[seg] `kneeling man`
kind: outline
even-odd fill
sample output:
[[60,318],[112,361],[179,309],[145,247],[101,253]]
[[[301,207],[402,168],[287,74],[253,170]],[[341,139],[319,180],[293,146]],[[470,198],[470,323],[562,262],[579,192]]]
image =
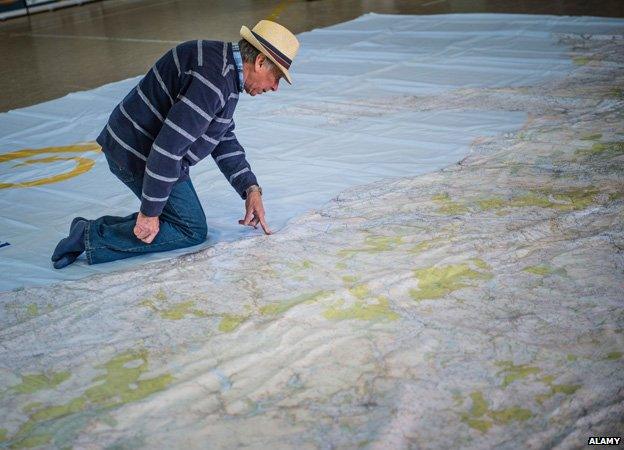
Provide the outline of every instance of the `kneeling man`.
[[277,89],[282,76],[291,84],[289,69],[299,47],[298,39],[288,30],[275,22],[262,20],[251,30],[243,26],[241,30],[241,40],[237,43],[200,40],[182,43],[162,56],[136,86],[113,111],[105,127],[97,139],[107,159],[110,169],[140,200],[140,211],[126,217],[104,216],[91,221],[77,216],[71,223],[69,236],[59,242],[51,258],[55,268],[60,269],[74,262],[84,251],[89,264],[103,263],[146,253],[178,249],[203,243],[207,236],[206,218],[189,176],[189,168],[210,154],[233,187],[245,202],[246,216],[238,223],[255,227],[259,224],[267,235],[272,233],[266,223],[261,190],[234,132],[233,114],[242,90],[253,96]]

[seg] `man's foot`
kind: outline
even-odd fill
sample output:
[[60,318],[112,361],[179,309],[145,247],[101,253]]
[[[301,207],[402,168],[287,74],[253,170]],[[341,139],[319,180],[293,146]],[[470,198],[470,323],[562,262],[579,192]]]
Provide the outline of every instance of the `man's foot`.
[[55,249],[51,258],[56,269],[60,269],[74,262],[85,250],[84,241],[84,236],[87,220],[79,217],[73,220],[70,229],[69,236],[59,241]]
[[[72,221],[70,225],[69,232],[69,238],[72,234],[72,231],[77,224],[82,221],[86,222],[88,220],[82,217],[75,217]],[[62,240],[61,240],[57,246],[51,258],[52,261],[54,262],[58,260],[62,257],[63,254],[57,252],[62,241],[63,242],[66,238]]]
[[78,257],[82,253],[69,253],[60,257],[57,261],[53,262],[53,267],[56,269],[61,269],[73,263]]
[[86,221],[88,220],[84,218],[79,216],[80,217],[75,217],[72,221],[70,225],[70,229],[69,230],[71,234],[71,229],[80,221]]

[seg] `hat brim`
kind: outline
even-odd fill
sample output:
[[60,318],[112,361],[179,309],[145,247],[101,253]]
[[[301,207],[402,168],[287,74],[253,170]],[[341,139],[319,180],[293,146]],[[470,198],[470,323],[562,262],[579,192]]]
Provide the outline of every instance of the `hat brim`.
[[274,59],[274,58],[256,38],[248,27],[242,25],[240,32],[241,37],[247,41],[268,58],[278,67],[283,74],[286,80],[290,84],[292,84],[292,79],[290,74],[288,70]]

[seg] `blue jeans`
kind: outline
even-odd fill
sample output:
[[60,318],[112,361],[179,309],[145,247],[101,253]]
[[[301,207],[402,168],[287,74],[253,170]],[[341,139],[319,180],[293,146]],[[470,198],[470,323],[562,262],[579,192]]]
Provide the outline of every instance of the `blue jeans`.
[[[97,219],[88,221],[85,233],[85,253],[89,264],[97,264],[131,257],[147,253],[166,251],[183,248],[199,244],[205,241],[207,236],[207,228],[205,215],[190,178],[174,185],[168,200],[160,217],[160,231],[152,242],[147,244],[137,238],[133,231],[138,213],[131,214],[125,217],[109,216],[104,216]],[[143,179],[143,173],[134,174],[123,168],[107,157],[108,162],[111,172],[116,175],[140,200],[142,191]]]

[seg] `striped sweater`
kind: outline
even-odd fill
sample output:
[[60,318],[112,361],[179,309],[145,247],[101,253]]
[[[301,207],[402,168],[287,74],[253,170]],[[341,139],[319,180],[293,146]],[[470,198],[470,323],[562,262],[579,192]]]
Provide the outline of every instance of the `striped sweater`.
[[133,173],[144,173],[140,212],[148,216],[157,216],[161,214],[174,184],[188,178],[190,167],[210,154],[241,198],[246,198],[245,189],[258,182],[246,160],[244,150],[236,139],[232,117],[243,87],[238,76],[243,67],[238,67],[233,53],[238,50],[236,44],[201,40],[182,43],[161,57],[142,79],[112,112],[107,124],[96,140],[112,160]]

